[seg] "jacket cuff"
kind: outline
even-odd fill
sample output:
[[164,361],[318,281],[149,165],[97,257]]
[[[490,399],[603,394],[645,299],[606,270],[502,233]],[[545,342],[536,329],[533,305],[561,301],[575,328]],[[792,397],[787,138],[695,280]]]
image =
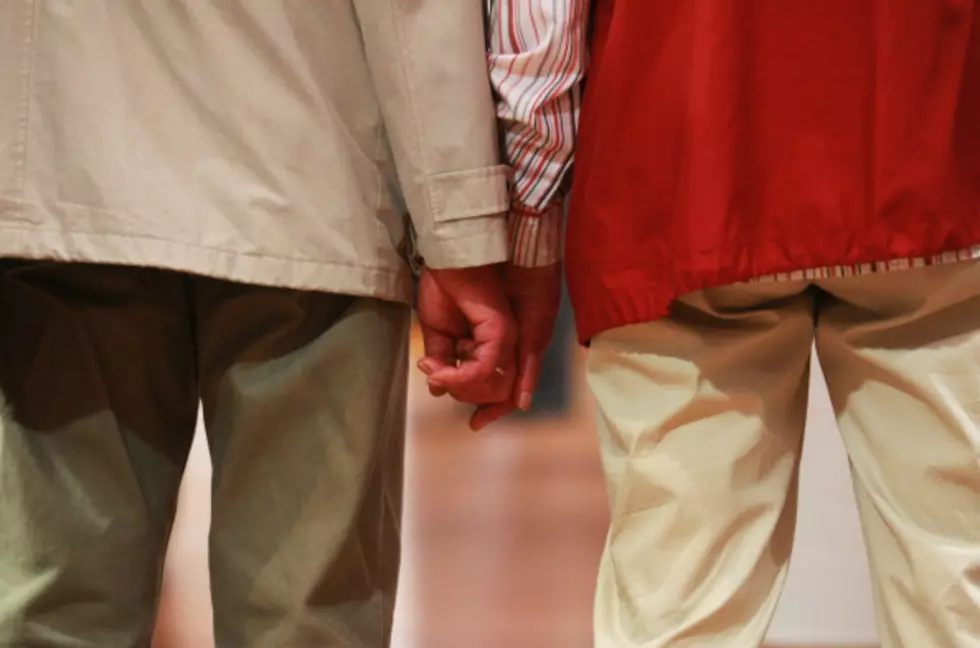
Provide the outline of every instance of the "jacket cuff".
[[511,175],[510,167],[501,165],[477,169],[436,175],[426,179],[425,185],[433,222],[439,224],[503,213],[507,211],[510,201],[509,183]]
[[506,214],[510,200],[508,182],[511,171],[507,166],[497,166],[437,175],[429,178],[425,183],[429,208],[428,218],[413,218],[417,230],[413,247],[417,252],[417,260],[432,268],[441,269],[473,267],[506,262],[509,257]]
[[563,232],[564,210],[562,201],[555,201],[543,211],[536,212],[518,207],[511,208],[508,221],[508,237],[511,253],[512,264],[521,267],[541,267],[560,263],[563,258]]
[[[436,239],[416,242],[417,254],[413,265],[420,269],[422,265],[436,269],[445,269],[475,267],[503,263],[509,260],[509,253],[506,217],[502,214],[477,219],[473,218],[466,221],[467,231],[455,237],[447,237],[445,231],[440,231],[440,236]],[[480,227],[478,231],[472,232],[473,225]]]

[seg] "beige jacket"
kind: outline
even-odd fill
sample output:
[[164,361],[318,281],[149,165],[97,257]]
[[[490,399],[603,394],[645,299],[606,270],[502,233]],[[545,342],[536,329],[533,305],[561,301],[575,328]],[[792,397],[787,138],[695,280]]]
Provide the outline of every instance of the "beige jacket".
[[486,73],[481,1],[469,0],[0,0],[0,256],[147,265],[254,283],[409,300],[412,282],[407,263],[410,212],[421,254],[436,268],[478,265],[506,259],[507,170],[499,165],[495,113]]

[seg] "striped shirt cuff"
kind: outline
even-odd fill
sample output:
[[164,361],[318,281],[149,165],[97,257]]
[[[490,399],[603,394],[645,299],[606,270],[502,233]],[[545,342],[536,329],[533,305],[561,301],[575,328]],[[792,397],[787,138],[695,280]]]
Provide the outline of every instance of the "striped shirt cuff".
[[555,201],[542,212],[536,212],[516,207],[511,210],[509,217],[509,235],[512,264],[521,267],[541,267],[560,263],[563,258],[563,201]]

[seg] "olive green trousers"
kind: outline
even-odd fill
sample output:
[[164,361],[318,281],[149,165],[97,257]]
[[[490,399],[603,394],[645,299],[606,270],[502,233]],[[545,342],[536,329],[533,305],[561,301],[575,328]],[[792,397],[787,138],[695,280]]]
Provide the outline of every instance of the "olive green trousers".
[[150,269],[47,263],[2,262],[0,272],[0,646],[22,648],[125,648],[150,646],[163,564],[182,475],[202,402],[214,473],[209,557],[218,648],[380,647],[388,645],[397,579],[410,310],[405,306],[363,298],[242,285]]

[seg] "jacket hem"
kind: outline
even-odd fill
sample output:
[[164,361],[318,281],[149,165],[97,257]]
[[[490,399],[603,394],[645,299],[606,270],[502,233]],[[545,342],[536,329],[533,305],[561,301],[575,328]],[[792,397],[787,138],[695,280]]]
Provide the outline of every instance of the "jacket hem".
[[248,254],[176,241],[125,234],[44,230],[35,228],[0,227],[0,257],[72,263],[87,263],[128,266],[149,267],[210,277],[239,283],[317,292],[354,295],[408,304],[413,302],[414,282],[408,266],[402,269],[376,268],[335,263],[321,260],[289,258]]
[[[859,266],[873,266],[882,268],[873,272],[895,272],[933,265],[942,265],[980,258],[980,238],[972,244],[964,247],[944,245],[939,249],[926,249],[915,255],[896,255],[886,259],[857,257],[833,264],[799,261],[773,264],[762,272],[754,272],[736,266],[700,273],[686,273],[682,280],[655,285],[653,281],[645,287],[614,291],[598,286],[587,286],[580,276],[568,277],[569,290],[576,316],[578,339],[583,346],[589,346],[592,338],[604,332],[621,327],[653,321],[669,316],[672,308],[678,298],[703,290],[757,281],[799,281],[810,282],[829,277],[809,276],[813,273],[838,268],[855,268]],[[650,268],[650,278],[656,274],[655,269]],[[854,276],[865,273],[855,271]],[[805,276],[796,277],[799,272]],[[851,275],[841,274],[842,278]]]

